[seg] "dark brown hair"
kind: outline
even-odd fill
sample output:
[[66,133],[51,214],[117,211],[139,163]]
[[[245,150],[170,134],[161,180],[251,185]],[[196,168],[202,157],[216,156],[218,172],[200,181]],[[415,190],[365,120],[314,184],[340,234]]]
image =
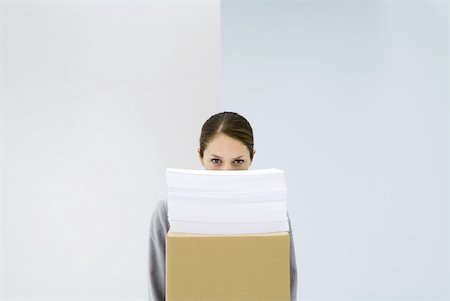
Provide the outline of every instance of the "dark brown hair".
[[227,135],[230,137],[238,140],[245,144],[249,150],[250,154],[250,160],[253,160],[253,153],[254,141],[252,128],[249,122],[242,116],[237,113],[224,111],[211,116],[202,126],[200,138],[200,155],[203,160],[204,151],[209,142],[213,140],[216,135],[222,133]]

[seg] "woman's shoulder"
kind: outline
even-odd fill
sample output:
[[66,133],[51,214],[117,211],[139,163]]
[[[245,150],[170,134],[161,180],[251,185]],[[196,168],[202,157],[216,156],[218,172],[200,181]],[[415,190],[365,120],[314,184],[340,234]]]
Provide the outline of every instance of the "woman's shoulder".
[[167,198],[165,199],[159,200],[157,204],[156,205],[156,211],[157,211],[161,214],[165,216],[167,216],[168,209],[167,202]]
[[162,199],[164,200],[159,200],[156,205],[151,218],[151,222],[152,226],[156,229],[164,229],[167,233],[167,231],[169,227],[168,216],[167,203],[167,199]]
[[157,202],[157,206],[162,206],[167,207],[167,198],[165,199],[161,199]]

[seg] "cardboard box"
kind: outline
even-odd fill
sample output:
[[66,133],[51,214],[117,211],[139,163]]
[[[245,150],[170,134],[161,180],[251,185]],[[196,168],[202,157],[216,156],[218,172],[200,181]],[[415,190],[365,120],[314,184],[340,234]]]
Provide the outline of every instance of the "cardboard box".
[[192,300],[199,301],[231,300],[235,301],[268,300],[274,301],[279,300],[290,301],[290,239],[289,232],[280,232],[256,234],[230,235],[211,235],[180,233],[169,231],[166,236],[166,301]]

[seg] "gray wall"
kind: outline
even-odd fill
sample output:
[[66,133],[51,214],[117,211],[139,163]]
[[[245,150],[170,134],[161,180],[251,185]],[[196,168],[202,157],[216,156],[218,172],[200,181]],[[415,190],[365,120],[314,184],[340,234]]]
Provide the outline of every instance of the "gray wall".
[[201,168],[196,152],[199,130],[204,120],[218,110],[219,86],[219,28],[220,6],[218,1],[184,3],[180,1],[4,1],[0,1],[1,102],[0,131],[1,159],[1,249],[3,299],[14,298],[33,299],[38,298],[116,300],[147,299],[148,241],[150,218],[156,203],[166,195],[165,168],[171,166],[186,168]]
[[450,300],[449,257],[449,67],[449,1],[438,1],[221,1],[11,1],[0,0],[0,278],[0,298],[44,298],[105,300],[147,299],[147,245],[149,220],[157,201],[166,197],[164,171],[166,167],[201,169],[196,152],[200,127],[212,113],[229,109],[243,114],[254,125],[256,154],[253,168],[279,167],[287,171],[289,206],[297,255],[300,300],[364,299]]
[[252,168],[280,167],[286,170],[288,185],[288,208],[292,220],[299,273],[299,296],[303,301],[318,298],[367,300],[372,298],[429,300],[436,299],[449,300],[449,70],[449,1],[234,1],[222,0],[221,5],[221,110],[238,110],[254,125],[256,154]]

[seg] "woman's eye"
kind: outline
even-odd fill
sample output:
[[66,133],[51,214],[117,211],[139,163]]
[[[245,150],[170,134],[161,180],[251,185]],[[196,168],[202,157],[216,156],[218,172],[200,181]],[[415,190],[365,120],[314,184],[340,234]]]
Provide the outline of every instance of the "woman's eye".
[[236,161],[240,161],[242,162],[238,164],[241,164],[245,161],[243,160],[238,159],[240,160],[235,160],[236,163]]
[[215,164],[216,164],[215,160],[220,161],[219,159],[212,159],[211,161]]

